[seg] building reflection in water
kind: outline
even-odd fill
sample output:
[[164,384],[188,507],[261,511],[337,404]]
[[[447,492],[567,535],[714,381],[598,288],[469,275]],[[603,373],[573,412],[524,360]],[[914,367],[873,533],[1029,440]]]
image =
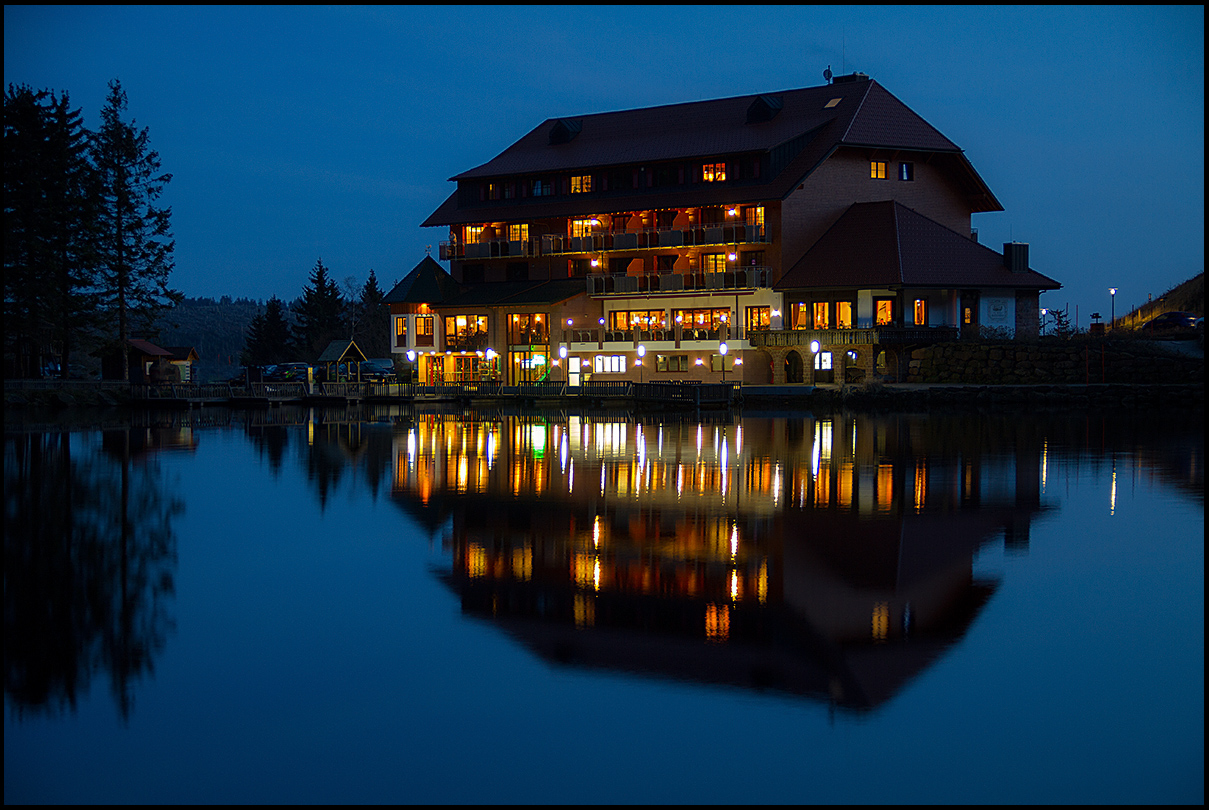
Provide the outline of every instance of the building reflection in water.
[[964,634],[997,585],[974,575],[974,558],[983,544],[1000,543],[1018,551],[1027,549],[1030,524],[1041,511],[1042,440],[971,423],[968,430],[934,429],[924,416],[843,416],[658,423],[576,417],[463,417],[427,415],[395,435],[393,497],[432,527],[445,525],[450,587],[460,594],[465,612],[489,618],[543,658],[568,665],[626,671],[799,695],[862,711],[885,703]]

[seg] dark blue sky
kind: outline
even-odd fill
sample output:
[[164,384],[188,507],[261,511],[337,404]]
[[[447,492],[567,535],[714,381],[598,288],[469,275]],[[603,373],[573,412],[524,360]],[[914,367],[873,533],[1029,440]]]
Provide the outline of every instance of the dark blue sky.
[[1204,271],[1204,7],[734,7],[71,8],[5,6],[4,81],[67,92],[95,128],[110,78],[121,78],[133,115],[174,177],[166,193],[177,241],[174,285],[188,295],[294,298],[320,256],[336,277],[362,283],[372,267],[387,288],[448,235],[418,225],[453,189],[448,177],[485,162],[546,118],[819,85],[824,68],[867,72],[962,148],[1007,210],[973,217],[982,242],[998,248],[1011,239],[1031,243],[1031,266],[1065,285],[1041,298],[1043,306],[1077,308],[1083,326],[1092,310],[1109,314],[1108,286],[1118,286],[1117,314]]

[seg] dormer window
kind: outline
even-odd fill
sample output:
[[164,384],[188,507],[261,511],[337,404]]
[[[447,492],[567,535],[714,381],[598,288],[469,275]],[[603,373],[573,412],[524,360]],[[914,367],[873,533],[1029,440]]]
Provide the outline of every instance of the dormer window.
[[702,180],[705,182],[721,182],[726,180],[726,163],[712,163],[702,165]]

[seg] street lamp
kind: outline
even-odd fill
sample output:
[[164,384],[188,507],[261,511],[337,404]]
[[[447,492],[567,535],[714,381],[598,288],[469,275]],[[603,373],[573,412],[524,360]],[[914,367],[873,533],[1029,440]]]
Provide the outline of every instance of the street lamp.
[[1041,320],[1040,318],[1040,332],[1043,336],[1045,332],[1045,320],[1049,312],[1048,308],[1042,308],[1040,311]]
[[725,382],[725,358],[729,348],[725,342],[721,342],[719,346],[719,350],[721,357],[721,361],[722,381]]
[[643,358],[645,357],[646,351],[645,346],[640,344],[637,349],[638,360],[636,364],[640,367],[640,383],[643,382]]
[[1110,329],[1115,329],[1115,296],[1117,292],[1117,288],[1109,288],[1111,299],[1111,306]]

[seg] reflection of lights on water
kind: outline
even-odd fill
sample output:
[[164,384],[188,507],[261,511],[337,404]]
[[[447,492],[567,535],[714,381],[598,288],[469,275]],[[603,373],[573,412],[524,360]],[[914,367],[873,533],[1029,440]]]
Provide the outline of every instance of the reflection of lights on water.
[[757,596],[760,603],[764,605],[767,601],[768,589],[768,566],[767,559],[762,559],[757,579]]
[[593,525],[593,544],[595,548],[599,549],[602,531],[601,526],[601,520],[599,515],[595,517]]
[[1040,490],[1041,494],[1045,494],[1047,481],[1048,469],[1048,441],[1043,439],[1043,444],[1041,458],[1041,473]]
[[782,492],[783,475],[781,465],[778,461],[774,470],[773,487],[772,493],[774,505],[779,505]]
[[1114,515],[1115,511],[1117,496],[1117,473],[1115,460],[1114,458],[1113,463],[1111,478],[1110,507],[1110,516]]
[[732,560],[737,556],[739,537],[737,524],[732,524],[732,530],[730,536],[730,552]]
[[889,607],[888,603],[882,602],[874,603],[872,614],[872,638],[877,641],[883,641],[888,638],[890,621],[889,618]]
[[415,431],[413,430],[408,432],[407,437],[407,453],[409,466],[414,466],[417,450],[417,439]]
[[705,621],[705,633],[707,640],[720,642],[726,641],[729,635],[729,605],[716,605],[711,603],[706,606]]
[[730,585],[729,590],[731,601],[738,601],[740,597],[740,583],[738,571],[732,568],[730,576]]

